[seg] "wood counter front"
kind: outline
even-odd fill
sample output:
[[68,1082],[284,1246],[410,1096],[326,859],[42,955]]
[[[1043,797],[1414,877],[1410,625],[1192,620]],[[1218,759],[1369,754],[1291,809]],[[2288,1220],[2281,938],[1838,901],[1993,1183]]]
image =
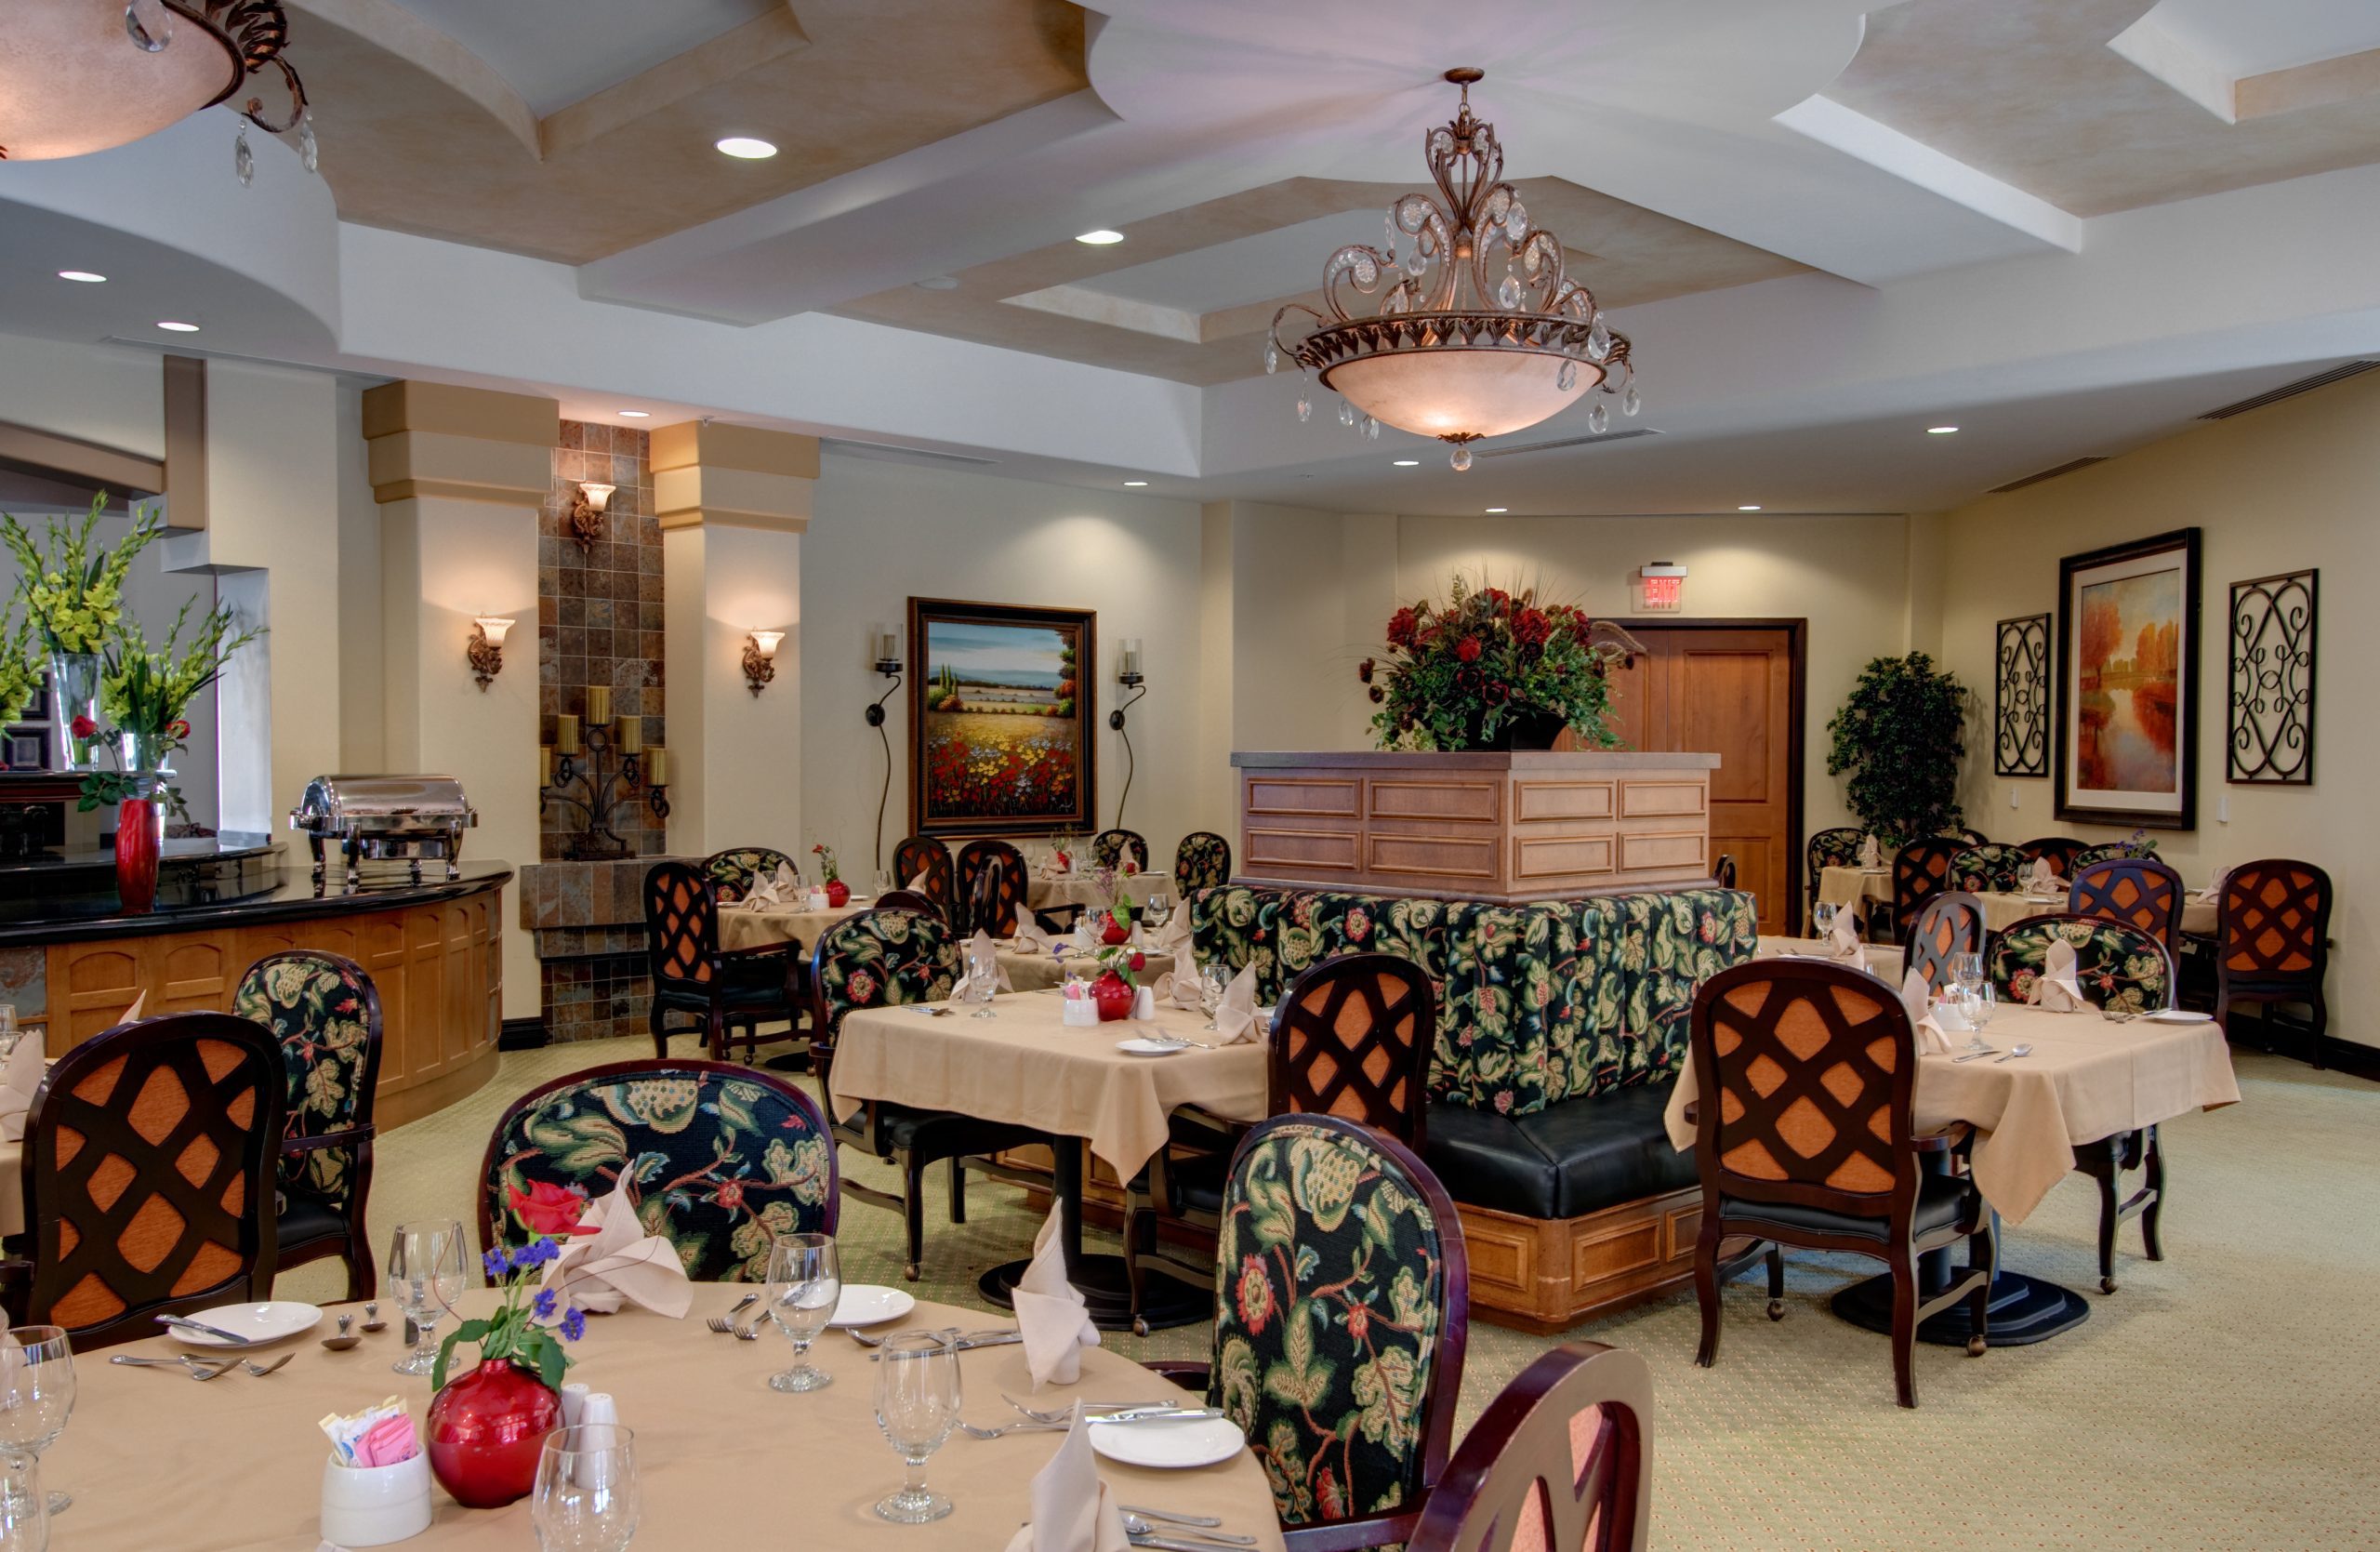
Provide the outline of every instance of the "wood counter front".
[[1695,753],[1511,751],[1451,753],[1242,751],[1235,753],[1240,802],[1238,882],[1514,903],[1638,889],[1674,889],[1707,882],[1711,876],[1709,788],[1718,755]]

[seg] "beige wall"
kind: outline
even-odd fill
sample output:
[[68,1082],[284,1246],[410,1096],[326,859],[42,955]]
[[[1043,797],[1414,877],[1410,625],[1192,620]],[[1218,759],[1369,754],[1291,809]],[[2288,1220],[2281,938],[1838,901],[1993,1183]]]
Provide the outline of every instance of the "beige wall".
[[[670,851],[683,855],[704,855],[734,845],[768,844],[791,852],[802,833],[800,791],[802,695],[801,534],[707,524],[664,530],[664,609],[668,641]],[[777,652],[775,678],[755,697],[740,667],[747,634],[758,628],[786,631]],[[855,874],[865,888],[867,870]]]
[[[2333,1034],[2380,1045],[2380,1031],[2353,1013],[2380,997],[2380,933],[2369,906],[2380,882],[2380,858],[2364,795],[2380,749],[2364,669],[2380,657],[2380,622],[2360,595],[2380,570],[2380,377],[2364,377],[2175,437],[2070,476],[1964,508],[1948,517],[1942,644],[1945,661],[1989,697],[1995,620],[2056,609],[2059,557],[2193,524],[2203,527],[2198,830],[2160,833],[2160,851],[2196,886],[2219,868],[2274,855],[2315,860],[2330,871],[2340,897],[2334,915]],[[2304,789],[2228,785],[2224,780],[2225,616],[2230,582],[2309,567],[2322,569],[2315,785]],[[2123,830],[2056,822],[2051,780],[1993,777],[1987,744],[1974,741],[1964,792],[1976,821],[1994,836],[2068,832],[2105,840]]]

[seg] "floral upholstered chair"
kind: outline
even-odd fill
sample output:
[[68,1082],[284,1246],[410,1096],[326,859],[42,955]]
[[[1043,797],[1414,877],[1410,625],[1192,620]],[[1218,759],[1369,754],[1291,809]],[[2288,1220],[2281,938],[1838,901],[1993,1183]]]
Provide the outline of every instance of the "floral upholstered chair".
[[774,878],[779,867],[792,868],[791,859],[784,853],[767,847],[741,847],[721,851],[710,856],[702,866],[716,897],[721,904],[740,902],[759,880]]
[[1228,881],[1231,870],[1231,849],[1227,839],[1217,833],[1201,830],[1185,835],[1178,845],[1173,865],[1173,874],[1179,897],[1185,902],[1196,890],[1221,886]]
[[375,1263],[366,1227],[366,1208],[373,1170],[374,1107],[383,1034],[381,1004],[371,976],[351,960],[321,950],[297,950],[268,956],[248,968],[234,994],[232,1013],[265,1028],[280,1045],[288,1083],[279,1165],[278,1265],[283,1268],[330,1256],[341,1257],[348,1268],[348,1299],[371,1298],[376,1287]]
[[2086,1000],[2106,1011],[2139,1014],[2171,1007],[2175,979],[2173,956],[2154,935],[2123,923],[2067,913],[2052,913],[2024,918],[1995,935],[1990,953],[1989,975],[2001,998],[2026,1003],[2054,941],[2063,939],[2075,947],[2077,982]]
[[1829,867],[1857,867],[1863,831],[1855,827],[1834,827],[1819,830],[1809,838],[1805,849],[1807,907],[1817,904],[1823,869]]
[[1463,1238],[1445,1187],[1407,1147],[1382,1134],[1333,1115],[1279,1115],[1255,1127],[1238,1147],[1226,1179],[1216,1267],[1220,1290],[1211,1363],[1155,1365],[1197,1386],[1240,1426],[1266,1473],[1289,1548],[1379,1546],[1407,1540],[1447,1461],[1467,1336],[1468,1277]]
[[2030,860],[2020,847],[2002,844],[1982,844],[1963,849],[1950,859],[1947,888],[1971,894],[2017,892],[2030,869]]
[[839,1215],[838,1171],[825,1113],[808,1094],[770,1071],[701,1060],[641,1060],[600,1067],[557,1079],[521,1097],[506,1111],[491,1137],[482,1174],[478,1235],[482,1250],[520,1248],[536,1233],[562,1234],[577,1222],[588,1202],[609,1194],[625,1177],[642,1226],[672,1241],[690,1278],[699,1281],[763,1281],[773,1238],[790,1232],[835,1233]]
[[1149,849],[1145,838],[1137,832],[1127,829],[1110,829],[1093,837],[1091,849],[1092,864],[1096,867],[1121,871],[1128,859],[1135,871],[1145,872],[1148,867]]

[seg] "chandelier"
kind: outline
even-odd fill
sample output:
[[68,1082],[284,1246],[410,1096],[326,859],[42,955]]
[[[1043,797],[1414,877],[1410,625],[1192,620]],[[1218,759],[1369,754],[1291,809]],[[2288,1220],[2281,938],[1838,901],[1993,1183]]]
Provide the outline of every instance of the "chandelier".
[[[302,83],[284,56],[289,26],[282,5],[264,0],[11,0],[0,31],[0,159],[26,161],[74,157],[130,143],[241,93],[252,76],[276,68],[290,98],[287,114],[275,120],[261,97],[250,94],[236,111],[269,134],[297,129],[301,157],[310,172],[317,166],[317,151]],[[243,126],[235,142],[235,169],[244,186],[253,179],[253,160]]]
[[[1501,179],[1502,153],[1492,126],[1473,116],[1467,92],[1484,73],[1465,68],[1445,73],[1463,92],[1457,118],[1425,135],[1425,159],[1442,199],[1419,192],[1399,198],[1388,215],[1385,250],[1356,244],[1339,248],[1326,264],[1322,297],[1329,315],[1295,302],[1276,312],[1263,356],[1268,374],[1285,353],[1341,397],[1340,420],[1375,440],[1382,423],[1450,443],[1455,471],[1471,467],[1470,443],[1536,425],[1590,391],[1618,396],[1624,415],[1640,410],[1629,340],[1612,330],[1589,290],[1565,276],[1563,245],[1552,232],[1533,228],[1518,192]],[[1304,313],[1315,325],[1293,344],[1283,340],[1280,325],[1291,313]],[[1589,409],[1588,427],[1598,435],[1609,425],[1606,406],[1599,400]],[[1350,311],[1347,293],[1381,299],[1368,313]],[[1301,396],[1299,419],[1311,417],[1312,400]]]

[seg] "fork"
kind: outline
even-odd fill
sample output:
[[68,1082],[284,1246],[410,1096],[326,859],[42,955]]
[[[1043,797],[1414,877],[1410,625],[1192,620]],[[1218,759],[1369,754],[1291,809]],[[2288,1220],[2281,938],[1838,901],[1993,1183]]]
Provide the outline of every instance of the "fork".
[[285,1354],[280,1359],[269,1365],[260,1365],[251,1360],[241,1360],[240,1365],[250,1375],[259,1377],[269,1375],[289,1363],[296,1354]]
[[204,1381],[218,1378],[236,1366],[238,1360],[224,1360],[211,1363],[188,1355],[167,1358],[146,1358],[125,1355],[112,1355],[111,1363],[131,1366],[145,1366],[180,1369],[195,1380]]
[[716,1334],[731,1334],[734,1331],[734,1319],[759,1300],[761,1295],[757,1292],[747,1293],[724,1315],[710,1317],[705,1322],[707,1329]]
[[[1014,1334],[1008,1328],[988,1328],[984,1330],[961,1333],[955,1328],[940,1328],[931,1333],[962,1342],[980,1342],[989,1338]],[[845,1333],[863,1347],[875,1348],[880,1346],[894,1333],[888,1332],[873,1334],[866,1333],[855,1328],[844,1327]],[[918,1333],[900,1333],[900,1334],[914,1334]]]
[[[1090,1415],[1104,1413],[1180,1410],[1186,1404],[1163,1401],[1118,1402],[1082,1401],[1078,1403]],[[1054,1423],[1070,1421],[1073,1409],[1037,1410],[1003,1392],[1002,1399],[1025,1418],[1037,1422]]]

